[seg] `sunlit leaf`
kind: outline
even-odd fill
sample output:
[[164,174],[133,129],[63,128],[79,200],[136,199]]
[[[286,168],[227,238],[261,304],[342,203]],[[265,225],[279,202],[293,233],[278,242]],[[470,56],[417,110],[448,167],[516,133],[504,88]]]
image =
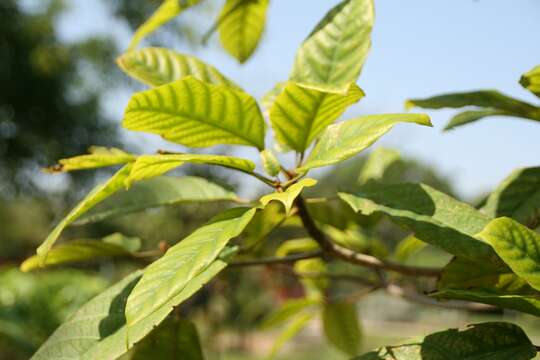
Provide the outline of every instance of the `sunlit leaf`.
[[158,134],[167,140],[191,147],[206,147],[221,144],[233,144],[254,146],[261,150],[264,148],[264,122],[257,104],[251,96],[241,91],[233,89],[227,86],[208,84],[189,76],[186,78],[133,95],[126,110],[123,124],[127,129]]
[[323,329],[327,340],[338,349],[348,355],[353,356],[358,354],[360,350],[362,335],[358,320],[358,316],[356,308],[356,304],[343,302],[332,302],[324,305],[322,313]]
[[73,263],[105,257],[124,256],[130,256],[132,251],[121,245],[122,241],[118,236],[125,238],[123,242],[138,242],[140,246],[140,239],[136,238],[129,238],[119,234],[113,234],[112,241],[108,241],[107,237],[101,241],[97,239],[87,240],[73,240],[67,243],[62,244],[52,248],[49,252],[44,263],[42,263],[41,258],[37,255],[29,258],[22,263],[20,267],[22,271],[27,272],[41,267],[45,267],[62,264]]
[[256,209],[247,210],[240,214],[234,209],[234,217],[213,220],[213,222],[201,227],[177,244],[171,247],[164,256],[154,262],[145,269],[143,276],[129,296],[126,307],[126,317],[128,325],[132,327],[163,307],[189,284],[191,280],[212,263],[217,257],[229,240],[239,235],[249,222],[255,213]]
[[275,100],[270,111],[270,120],[277,139],[282,144],[299,152],[303,152],[320,134],[327,126],[331,124],[351,105],[359,101],[364,95],[363,91],[353,83],[346,95],[327,93],[316,90],[304,88],[293,83],[289,82]]
[[521,76],[520,80],[520,84],[527,89],[533,93],[540,98],[540,64],[526,73]]
[[267,358],[273,358],[283,346],[284,344],[295,336],[314,318],[315,314],[314,312],[305,312],[307,313],[302,313],[292,319],[290,322],[284,329],[277,337],[271,349],[270,354]]
[[329,11],[304,42],[297,53],[290,80],[296,82],[305,87],[327,92],[340,93],[347,93],[351,85],[355,83],[359,76],[371,46],[371,34],[374,18],[374,8],[372,0],[345,0]]
[[89,149],[89,154],[81,155],[69,158],[59,160],[57,164],[46,169],[49,172],[64,172],[76,170],[90,169],[110,166],[128,163],[135,160],[135,156],[116,148],[109,148],[94,146]]
[[144,22],[136,31],[131,40],[129,47],[130,50],[134,49],[140,43],[142,39],[146,37],[186,9],[198,3],[201,0],[164,0],[158,9],[153,13],[151,17]]
[[125,353],[148,334],[167,317],[174,307],[190,297],[224,268],[226,264],[220,261],[215,261],[208,267],[189,282],[183,290],[144,320],[129,328],[129,338],[124,314],[127,298],[141,277],[141,271],[136,271],[118,283],[94,298],[84,305],[56,330],[40,348],[32,358],[32,360],[63,360],[67,358],[85,360],[108,359],[116,359]]
[[512,270],[516,274],[526,280],[535,289],[540,290],[540,234],[513,220],[506,217],[502,217],[491,221],[479,235],[477,236],[493,246],[496,252]]
[[360,184],[364,184],[371,180],[376,181],[382,179],[387,169],[401,159],[399,152],[395,150],[382,147],[378,147],[370,153],[366,161],[359,174],[358,181]]
[[430,118],[424,114],[384,114],[382,115],[373,115],[365,116],[335,124],[330,126],[323,132],[321,136],[304,165],[297,169],[300,172],[304,172],[310,169],[330,165],[345,160],[355,155],[371,145],[398,123],[415,123],[420,125],[431,126]]
[[273,88],[262,96],[260,100],[266,112],[269,112],[272,107],[273,104],[276,99],[283,90],[288,83],[289,82],[279,82],[275,84]]
[[410,235],[405,238],[399,242],[394,252],[394,257],[395,259],[403,262],[410,258],[413,255],[417,253],[423,249],[428,245],[426,242],[422,241],[413,235]]
[[473,106],[485,109],[473,112],[467,112],[460,114],[456,117],[447,125],[446,130],[478,120],[490,115],[504,115],[525,118],[540,121],[540,109],[530,104],[510,97],[494,90],[486,90],[482,91],[446,94],[423,99],[411,99],[406,102],[406,107],[418,107],[430,109],[459,108]]
[[322,276],[310,276],[314,274],[323,274],[327,273],[327,268],[326,264],[322,259],[316,258],[308,259],[296,261],[294,265],[294,272],[301,277],[301,282],[304,287],[307,298],[322,300],[324,297],[325,290],[329,287],[330,283],[326,277]]
[[275,253],[276,257],[284,257],[290,254],[294,253],[298,253],[316,250],[320,248],[316,241],[311,238],[307,237],[305,238],[300,238],[288,240],[285,241],[276,249]]
[[203,178],[187,176],[179,177],[162,176],[134,183],[128,190],[121,190],[96,206],[78,219],[75,224],[83,224],[95,222],[150,208],[189,202],[230,201],[235,201],[239,198],[232,192],[227,190],[222,187]]
[[116,173],[105,183],[97,186],[74,208],[60,221],[37,250],[37,253],[45,262],[47,254],[62,232],[65,228],[76,220],[93,207],[123,187],[126,179],[131,171],[132,164],[126,165]]
[[205,63],[197,58],[193,56],[181,53],[165,48],[156,48],[150,47],[137,50],[133,50],[124,54],[117,59],[117,63],[125,73],[141,82],[150,86],[158,86],[162,85],[191,76],[201,81],[217,85],[225,85],[235,88],[239,88],[233,81],[227,78],[213,66]]
[[486,359],[493,360],[530,360],[536,356],[536,349],[522,329],[515,324],[500,322],[490,322],[471,325],[465,330],[451,329],[431,334],[421,339],[415,339],[396,345],[384,347],[356,358],[354,360],[434,360],[439,359],[474,360]]
[[292,318],[305,311],[316,306],[321,305],[321,303],[318,299],[302,298],[297,299],[292,299],[285,302],[280,307],[269,314],[263,319],[259,327],[262,329],[266,329],[282,325],[288,321]]
[[533,167],[515,170],[490,194],[482,211],[491,217],[500,217],[505,216],[510,217],[526,225],[532,224],[540,218],[540,167]]
[[455,199],[424,184],[395,184],[391,185],[373,184],[365,187],[357,195],[339,193],[340,197],[356,211],[366,215],[374,213],[382,213],[390,216],[391,220],[413,232],[417,238],[423,241],[442,248],[452,254],[474,259],[479,258],[487,258],[494,261],[498,259],[491,246],[473,237],[489,223],[489,218],[471,206]]
[[274,177],[278,175],[281,170],[281,168],[280,164],[278,160],[271,150],[266,149],[260,152],[260,153],[262,164],[264,169],[267,174]]
[[230,156],[202,154],[159,154],[157,155],[147,155],[139,156],[133,165],[131,172],[126,182],[129,183],[159,176],[186,163],[207,164],[216,165],[239,170],[244,172],[251,173],[255,168],[255,164],[249,160]]
[[227,0],[221,12],[218,22],[218,29],[222,46],[234,57],[242,64],[253,54],[258,45],[265,27],[266,16],[269,0]]
[[277,201],[281,202],[284,206],[287,214],[290,214],[291,209],[294,201],[299,194],[300,194],[304,187],[309,187],[314,186],[317,182],[316,180],[309,178],[305,178],[292,185],[283,192],[277,192],[266,195],[260,198],[260,201],[263,206],[266,206],[269,202],[273,201]]

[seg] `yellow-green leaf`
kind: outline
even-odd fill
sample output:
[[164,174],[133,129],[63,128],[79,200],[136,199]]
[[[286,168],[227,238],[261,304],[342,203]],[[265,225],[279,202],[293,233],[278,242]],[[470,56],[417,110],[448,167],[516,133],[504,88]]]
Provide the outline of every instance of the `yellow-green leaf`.
[[316,241],[311,238],[307,237],[305,238],[301,238],[293,239],[285,241],[276,249],[275,254],[276,257],[284,257],[292,253],[305,252],[315,250],[320,248]]
[[350,86],[356,82],[366,59],[371,45],[371,32],[374,20],[374,8],[372,0],[345,0],[329,11],[304,42],[297,53],[290,80],[298,83],[302,86],[326,92],[340,93],[344,94],[348,92]]
[[305,172],[310,169],[330,165],[347,159],[355,155],[371,145],[398,123],[414,123],[426,126],[432,126],[429,117],[424,114],[385,114],[381,115],[373,115],[365,116],[335,124],[328,127],[322,135],[312,151],[305,164],[296,170],[300,172]]
[[221,166],[250,173],[254,170],[255,164],[249,160],[230,156],[203,154],[160,154],[156,155],[147,155],[139,156],[133,165],[131,172],[125,183],[130,184],[133,182],[162,175],[167,172],[186,163],[208,164]]
[[268,329],[277,326],[281,325],[295,316],[313,307],[321,304],[321,301],[317,299],[305,298],[301,298],[297,299],[292,299],[285,302],[278,308],[266,316],[259,325],[260,329]]
[[250,145],[262,150],[264,146],[264,120],[256,102],[251,96],[241,91],[233,89],[227,86],[208,84],[189,76],[183,79],[133,95],[126,110],[123,124],[127,129],[158,134],[167,140],[191,147],[207,147],[222,144]]
[[331,344],[341,351],[350,356],[357,355],[360,350],[361,340],[362,336],[355,303],[337,302],[324,304],[322,315],[323,327],[326,338]]
[[502,217],[491,221],[477,236],[493,246],[496,252],[512,270],[516,274],[526,280],[535,289],[540,290],[540,234],[539,234],[514,220],[506,217]]
[[133,36],[129,46],[129,50],[135,49],[142,39],[146,37],[153,32],[179,14],[184,10],[198,3],[201,0],[164,0],[157,10],[138,28]]
[[353,84],[345,95],[328,93],[302,87],[289,82],[275,100],[270,111],[270,120],[277,140],[282,144],[299,152],[303,152],[320,134],[327,126],[331,124],[351,105],[359,101],[364,95],[363,91],[357,86]]
[[260,201],[263,206],[266,206],[269,202],[274,201],[278,201],[282,203],[285,207],[286,213],[289,215],[294,201],[299,194],[300,194],[304,187],[314,186],[318,182],[315,180],[310,178],[306,178],[292,185],[283,192],[277,192],[266,195],[261,197]]
[[369,181],[374,181],[381,180],[384,176],[385,173],[390,167],[401,159],[398,151],[381,147],[379,147],[372,151],[362,168],[357,181],[361,184],[365,184]]
[[239,88],[234,82],[227,78],[213,66],[205,63],[194,56],[184,54],[165,48],[155,48],[151,47],[137,50],[133,50],[124,54],[117,59],[117,63],[124,72],[130,76],[150,86],[160,86],[190,76],[207,83],[219,85],[225,85],[239,89]]
[[189,283],[192,279],[206,269],[218,256],[221,251],[232,238],[240,235],[255,213],[256,209],[250,209],[239,213],[238,209],[232,209],[194,232],[169,249],[165,255],[147,267],[144,272],[143,276],[131,293],[128,298],[125,311],[128,326],[132,327],[163,307],[167,302],[181,292]]
[[96,187],[74,208],[73,208],[63,220],[58,223],[42,244],[38,247],[37,254],[45,261],[47,254],[62,232],[66,227],[90,209],[123,187],[126,179],[131,171],[132,164],[127,164],[110,178],[107,182]]
[[241,63],[244,63],[253,53],[257,47],[265,27],[266,16],[269,0],[227,0],[221,12],[218,22],[218,29],[222,46],[234,57]]
[[423,249],[429,244],[419,239],[415,235],[410,235],[405,238],[399,242],[394,252],[394,258],[399,261],[403,262],[407,260],[413,255],[419,252]]
[[111,166],[131,162],[135,160],[135,156],[125,152],[123,150],[115,148],[109,148],[94,146],[89,149],[89,154],[81,155],[69,158],[59,160],[58,164],[46,169],[49,172],[63,172],[77,170],[90,169]]
[[540,98],[540,64],[521,76],[520,83],[521,85],[533,93]]
[[298,315],[294,317],[291,321],[277,337],[272,347],[269,355],[266,359],[271,359],[275,357],[284,344],[299,333],[315,316],[315,312],[303,312]]
[[271,150],[267,149],[264,150],[260,152],[260,153],[262,164],[264,169],[267,174],[274,177],[278,175],[281,169],[280,163]]

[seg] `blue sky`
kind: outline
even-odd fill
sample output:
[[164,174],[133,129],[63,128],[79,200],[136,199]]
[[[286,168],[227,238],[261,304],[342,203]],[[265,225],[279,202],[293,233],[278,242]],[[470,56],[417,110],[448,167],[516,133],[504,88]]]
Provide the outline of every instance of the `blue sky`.
[[[521,74],[540,62],[540,48],[537,43],[540,36],[540,0],[453,0],[449,1],[415,0],[400,1],[376,0],[376,18],[372,50],[358,83],[366,91],[367,97],[346,113],[344,119],[362,114],[400,112],[404,111],[403,104],[407,98],[428,96],[448,92],[482,89],[498,89],[508,94],[533,103],[540,101],[523,89],[517,82]],[[459,192],[466,197],[472,197],[482,191],[488,191],[516,167],[540,165],[540,124],[528,121],[506,118],[492,118],[446,133],[440,131],[453,111],[429,111],[435,125],[432,129],[408,125],[399,126],[377,144],[392,147],[432,165],[454,182]],[[254,56],[246,65],[240,66],[217,46],[215,37],[208,47],[195,50],[195,55],[216,66],[227,75],[233,78],[256,97],[260,97],[278,81],[287,79],[298,46],[316,23],[337,1],[309,0],[273,0],[269,11],[267,29],[260,47]],[[60,19],[60,35],[68,41],[94,33],[108,33],[112,30],[121,45],[125,48],[130,36],[126,26],[109,17],[103,1],[71,0],[71,11]],[[107,103],[107,110],[120,120],[122,112],[129,97],[128,93],[115,95]],[[206,30],[212,20],[212,16],[196,16],[187,11],[177,21],[187,21],[199,24]],[[148,136],[129,135],[130,139],[144,140],[147,145],[158,146],[162,143],[155,139],[148,141]],[[186,44],[163,44],[180,51],[193,52]],[[241,154],[257,156],[254,152],[242,150]],[[223,1],[216,1],[215,11]]]

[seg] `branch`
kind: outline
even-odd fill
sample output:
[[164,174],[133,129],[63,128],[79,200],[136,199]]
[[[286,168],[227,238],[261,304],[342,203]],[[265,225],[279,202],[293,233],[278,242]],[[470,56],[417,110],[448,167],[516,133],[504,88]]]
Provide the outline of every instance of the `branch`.
[[295,254],[283,257],[274,257],[255,259],[247,260],[243,260],[233,261],[229,263],[229,266],[237,267],[250,266],[272,265],[275,264],[284,264],[293,263],[299,260],[321,257],[323,254],[323,252],[319,250],[317,251],[307,252],[305,253]]
[[436,277],[440,275],[441,269],[410,266],[404,265],[383,260],[377,258],[366,254],[358,253],[347,248],[334,243],[328,239],[324,233],[319,229],[310,215],[302,196],[298,196],[295,201],[301,220],[309,235],[317,242],[324,252],[336,258],[342,259],[347,262],[370,268],[391,271],[410,276],[417,276]]

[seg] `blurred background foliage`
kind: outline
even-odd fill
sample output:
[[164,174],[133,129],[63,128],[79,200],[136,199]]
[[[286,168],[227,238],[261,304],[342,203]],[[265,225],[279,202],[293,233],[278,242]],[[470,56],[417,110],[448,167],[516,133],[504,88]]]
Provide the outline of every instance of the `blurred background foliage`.
[[[27,359],[50,334],[73,310],[139,264],[126,260],[108,260],[34,273],[21,273],[17,268],[21,261],[33,253],[57,220],[81,194],[105,174],[98,172],[84,172],[61,175],[60,186],[45,185],[39,168],[53,163],[60,158],[82,153],[91,145],[127,146],[118,133],[118,122],[106,116],[102,103],[111,91],[131,86],[113,63],[120,50],[111,36],[89,37],[74,43],[65,43],[59,40],[56,29],[58,17],[66,11],[69,3],[59,0],[40,1],[38,6],[23,6],[24,1],[2,0],[0,4],[0,189],[0,360]],[[196,321],[211,359],[250,359],[264,355],[275,336],[252,331],[269,311],[288,299],[301,296],[304,290],[295,277],[278,269],[255,268],[240,272],[232,268],[180,308]],[[92,224],[71,227],[65,234],[66,239],[99,238],[117,232],[142,238],[144,251],[163,249],[179,240],[224,208],[226,204],[204,205],[192,204],[150,210]],[[314,197],[334,196],[336,190],[353,190],[372,176],[365,172],[375,172],[378,182],[422,181],[450,194],[454,192],[451,184],[433,169],[412,159],[397,159],[384,171],[376,170],[364,156],[342,164],[330,175],[322,175]],[[406,322],[437,315],[443,321],[458,322],[463,313],[447,311],[445,315],[382,296],[361,303],[364,326],[372,326],[370,334],[382,333],[381,338],[368,334],[364,345],[366,349],[388,342],[389,338],[399,339],[430,328],[399,330]],[[389,254],[407,233],[378,218],[353,215],[351,210],[337,200],[325,204],[312,203],[310,207],[319,223],[332,223],[340,233],[356,242],[366,238],[377,239],[378,245],[369,249]],[[284,239],[302,238],[306,234],[293,222],[271,233],[264,247],[257,243],[268,229],[261,229],[256,220],[248,231],[243,243],[252,245],[257,254],[272,255]],[[125,22],[134,31],[157,6],[161,0],[120,0],[108,3],[110,16]],[[294,354],[283,352],[283,358],[340,358],[337,354],[322,345],[312,332],[304,333]],[[151,39],[157,42],[185,41],[197,47],[196,39],[206,30],[192,26],[172,24]],[[226,173],[187,167],[182,172],[202,176],[238,188],[241,184]],[[440,264],[447,260],[430,247],[422,251],[416,262]],[[383,322],[373,323],[375,312],[384,313]],[[281,210],[273,209],[267,216],[282,217]],[[381,329],[385,321],[392,322],[394,330]],[[350,291],[345,287],[335,289],[338,293]],[[204,13],[209,9],[204,6],[197,11]],[[362,270],[346,268],[351,272]]]

